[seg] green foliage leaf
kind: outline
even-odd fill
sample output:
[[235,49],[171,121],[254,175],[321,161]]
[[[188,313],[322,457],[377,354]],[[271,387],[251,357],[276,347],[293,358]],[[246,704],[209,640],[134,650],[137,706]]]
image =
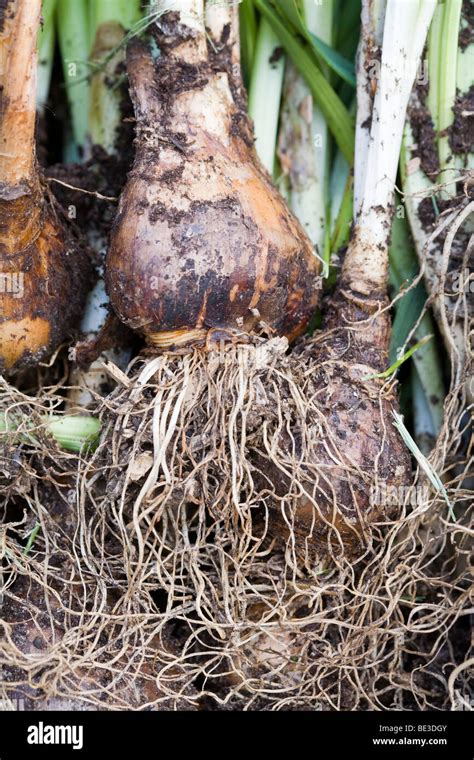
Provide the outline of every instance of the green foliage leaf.
[[292,24],[296,32],[302,36],[311,47],[317,57],[318,61],[326,64],[345,81],[355,88],[356,82],[354,65],[346,59],[337,51],[314,34],[309,31],[297,5],[296,0],[278,0],[275,4],[281,15]]
[[285,23],[268,0],[255,0],[256,6],[271,25],[285,50],[300,73],[305,79],[315,100],[325,117],[329,127],[342,153],[348,162],[352,165],[354,150],[354,121],[347,109],[321,71],[310,48],[307,44],[302,44]]

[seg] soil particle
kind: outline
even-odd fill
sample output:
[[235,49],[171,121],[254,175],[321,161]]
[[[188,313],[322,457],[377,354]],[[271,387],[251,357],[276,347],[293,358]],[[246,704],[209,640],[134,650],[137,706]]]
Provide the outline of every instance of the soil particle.
[[463,21],[461,30],[459,36],[459,46],[461,50],[465,50],[468,46],[474,42],[474,3],[470,0],[464,0],[462,8],[462,17]]
[[419,218],[425,231],[431,232],[434,225],[438,222],[440,214],[450,206],[451,201],[437,198],[435,203],[431,195],[425,198],[419,203],[418,214]]
[[467,156],[467,154],[474,152],[474,85],[472,85],[467,94],[462,95],[458,93],[454,109],[455,119],[448,131],[450,147],[454,154]]
[[421,162],[421,168],[428,177],[434,179],[439,172],[439,159],[436,147],[436,134],[431,116],[428,110],[424,107],[410,109],[410,122],[416,147],[414,151],[414,156],[419,157]]
[[241,138],[248,147],[252,147],[255,141],[255,139],[251,128],[249,124],[249,119],[246,113],[242,111],[233,112],[231,119],[231,132],[233,136]]
[[8,8],[12,4],[12,0],[0,0],[0,32],[3,31],[4,24],[7,16]]
[[226,72],[231,92],[235,107],[231,117],[231,132],[233,136],[239,137],[250,147],[254,144],[254,137],[252,128],[248,114],[248,107],[247,96],[240,72],[233,64],[232,49],[232,45],[228,44],[230,33],[226,35],[226,28],[224,28],[222,39],[222,47],[219,49],[215,49],[211,46],[209,50],[209,60],[212,72]]
[[[461,229],[456,236],[452,244],[446,277],[445,288],[446,295],[452,293],[455,298],[459,287],[459,275],[463,270],[465,260],[466,248],[468,241],[468,233]],[[426,197],[421,202],[418,209],[418,216],[424,229],[427,234],[431,234],[440,221],[441,214],[455,207],[457,200],[453,200],[437,198],[435,202],[433,197]],[[446,238],[447,230],[445,230],[436,238],[436,245],[432,253],[427,254],[430,256],[438,256]],[[458,186],[458,198],[463,189]]]
[[115,198],[119,196],[129,170],[132,158],[129,150],[116,156],[111,156],[98,146],[94,146],[92,158],[84,164],[57,164],[47,169],[47,176],[71,186],[67,187],[57,182],[50,182],[51,188],[62,207],[66,209],[74,207],[76,222],[82,229],[86,221],[89,229],[107,239],[114,220],[117,208],[116,202],[97,197],[94,193],[98,193],[106,198]]
[[[155,62],[155,79],[157,90],[157,95],[160,102],[171,105],[170,101],[174,99],[179,93],[186,92],[195,89],[201,89],[208,83],[209,77],[208,64],[206,63],[199,65],[188,63],[182,60],[177,60],[172,57],[168,58],[164,55],[158,58]],[[134,53],[134,49],[138,49],[143,48],[143,43],[135,41],[129,48],[129,52]],[[164,44],[161,35],[158,34],[157,41],[161,48]]]
[[281,59],[284,53],[284,49],[281,47],[276,47],[273,52],[270,58],[269,59],[270,64],[274,64],[278,63]]
[[161,174],[160,179],[160,183],[167,184],[172,186],[180,180],[185,168],[184,161],[180,166],[166,171]]
[[195,39],[198,33],[193,28],[186,24],[180,22],[181,16],[180,12],[170,10],[163,14],[152,28],[152,34],[155,39],[160,51],[166,54],[170,53],[173,49],[187,41]]
[[221,37],[221,43],[222,45],[226,45],[228,43],[230,36],[231,31],[231,27],[230,23],[228,23],[224,25],[224,26]]
[[162,218],[166,217],[167,212],[167,208],[165,204],[157,200],[150,209],[149,214],[149,219],[151,224],[155,224]]

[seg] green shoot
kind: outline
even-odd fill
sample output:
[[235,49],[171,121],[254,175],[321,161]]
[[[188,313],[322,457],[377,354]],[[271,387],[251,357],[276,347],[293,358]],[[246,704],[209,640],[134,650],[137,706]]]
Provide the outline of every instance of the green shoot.
[[353,120],[346,108],[327,80],[316,61],[312,50],[307,44],[303,44],[298,40],[288,24],[284,22],[268,0],[255,0],[256,5],[264,17],[269,23],[297,69],[307,82],[315,102],[319,106],[336,141],[347,161],[352,164],[354,149],[354,127]]
[[[417,322],[419,322],[414,334],[419,343],[435,331],[431,313],[427,312],[420,319],[427,300],[427,295],[423,284],[419,282],[415,287],[411,287],[395,305],[395,318],[393,322],[390,349],[390,360],[394,363]],[[414,354],[413,358],[431,415],[434,430],[438,433],[443,422],[443,404],[445,393],[442,368],[438,349],[435,341],[430,341]],[[404,286],[411,284],[418,274],[418,263],[406,220],[396,215],[393,222],[390,252],[390,280],[394,294],[398,294]]]
[[428,401],[415,366],[411,367],[411,381],[413,421],[414,436],[418,446],[425,455],[429,454],[433,447],[437,436],[437,431],[433,424],[432,416]]
[[122,116],[121,106],[123,97],[122,89],[118,85],[117,67],[125,58],[124,36],[140,19],[140,0],[92,0],[92,25],[93,45],[91,55],[91,62],[94,72],[91,78],[89,120],[91,141],[95,145],[100,145],[109,153],[113,153],[116,147],[117,135]]
[[[332,226],[331,251],[336,252],[348,242],[350,234],[350,230],[352,222],[353,200],[353,179],[352,175],[348,174],[339,208],[337,215]],[[337,208],[334,196],[333,201],[332,208]]]
[[258,26],[256,15],[252,0],[242,0],[239,7],[240,25],[241,52],[242,66],[244,80],[248,86],[253,65],[257,40]]
[[38,534],[41,527],[40,523],[37,522],[33,528],[28,536],[27,544],[25,546],[23,550],[23,555],[27,555],[31,550],[33,546]]
[[[450,0],[442,5],[443,15],[442,31],[440,41],[440,47],[435,51],[431,50],[430,55],[436,54],[440,60],[438,75],[438,148],[441,169],[440,182],[444,183],[449,180],[448,172],[449,168],[455,168],[453,156],[449,141],[448,129],[454,122],[454,106],[456,97],[457,79],[457,56],[462,0]],[[451,196],[457,192],[454,184],[449,187]]]
[[265,18],[261,19],[258,33],[249,93],[249,113],[254,123],[256,143],[256,148],[261,161],[270,174],[273,174],[278,124],[285,63],[285,58],[282,54],[278,38]]
[[48,99],[49,93],[54,54],[55,40],[55,30],[54,15],[56,7],[56,0],[43,0],[42,11],[42,26],[38,38],[38,70],[37,93],[37,107],[40,112],[43,109]]
[[[349,165],[340,150],[337,149],[334,157],[329,184],[330,208],[329,242],[327,255],[328,259],[332,252],[336,253],[340,248],[348,243],[353,220],[354,198],[354,179]],[[355,112],[356,102],[353,97],[351,109]]]
[[429,84],[427,96],[427,104],[433,123],[436,132],[439,133],[439,91],[440,69],[443,64],[440,56],[441,42],[443,27],[444,5],[438,4],[434,14],[428,37],[428,70]]
[[88,75],[89,71],[88,62],[90,43],[89,8],[87,0],[58,0],[57,15],[59,44],[63,65],[64,76],[71,116],[73,135],[78,148],[84,149],[89,129],[88,117],[89,87]]
[[[428,43],[428,70],[429,76],[426,103],[436,134],[435,148],[439,164],[439,177],[425,175],[424,166],[420,160],[414,123],[406,119],[400,165],[405,204],[418,257],[423,264],[428,290],[433,299],[433,310],[448,350],[452,349],[453,342],[462,361],[465,354],[465,341],[460,318],[454,321],[449,336],[441,315],[443,310],[439,289],[440,263],[439,240],[430,239],[432,229],[423,221],[422,212],[427,199],[431,199],[435,218],[439,216],[439,199],[452,199],[457,193],[456,183],[461,179],[463,169],[474,168],[474,153],[460,153],[453,155],[451,130],[454,124],[454,109],[469,92],[472,85],[472,73],[474,62],[474,43],[461,45],[459,36],[468,22],[462,3],[458,0],[438,4],[435,12]],[[419,96],[423,99],[423,90]]]
[[[96,418],[83,416],[65,416],[51,415],[43,421],[42,427],[48,435],[52,436],[59,445],[66,450],[76,453],[93,449],[97,445],[101,427],[100,421]],[[20,442],[32,445],[37,445],[38,439],[35,435],[35,428],[29,424],[22,424],[18,420],[4,412],[0,413],[0,434],[15,434]]]
[[416,460],[420,468],[425,474],[435,490],[439,492],[443,497],[448,507],[450,519],[456,520],[452,505],[445,488],[440,478],[433,468],[429,461],[421,451],[405,426],[402,416],[393,410],[394,423],[402,438],[408,448]]
[[302,0],[303,13],[301,13],[296,0],[278,0],[275,5],[281,15],[294,27],[296,32],[310,45],[320,67],[327,66],[340,76],[342,80],[354,87],[356,83],[353,63],[344,58],[332,45],[332,19],[334,15],[334,0],[326,0],[320,3],[309,0]]
[[[313,98],[307,83],[291,62],[287,69],[284,91],[284,99],[279,140],[279,154],[282,167],[289,177],[289,205],[305,229],[316,250],[317,254],[325,263],[325,274],[328,270],[329,250],[327,224],[329,197],[329,168],[331,149],[330,135],[325,118],[319,106],[313,104]],[[304,2],[305,20],[298,15],[298,23],[306,35],[310,33],[309,28],[318,30],[328,44],[332,42],[333,6],[332,0],[328,0],[324,5],[318,6],[308,2]]]
[[141,14],[140,7],[140,0],[90,0],[90,14],[92,37],[95,36],[94,32],[103,24],[114,21],[120,24],[126,30],[131,29],[140,18]]
[[395,374],[399,367],[403,364],[433,337],[432,334],[424,337],[408,350],[385,371],[363,377],[363,380],[369,380],[378,378],[381,379],[386,379]]

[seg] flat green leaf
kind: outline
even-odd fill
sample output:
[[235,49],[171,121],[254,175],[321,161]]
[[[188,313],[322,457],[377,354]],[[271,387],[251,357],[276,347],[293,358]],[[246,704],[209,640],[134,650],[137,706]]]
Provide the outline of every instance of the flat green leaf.
[[336,50],[327,44],[318,37],[310,32],[308,32],[309,38],[313,47],[326,64],[346,82],[355,88],[356,84],[355,68],[353,64],[345,58]]
[[354,121],[345,106],[321,72],[307,45],[302,45],[281,19],[267,0],[255,0],[256,6],[271,25],[293,63],[307,83],[315,101],[319,106],[336,141],[341,151],[348,163],[352,164],[354,151]]
[[[390,282],[395,291],[399,292],[404,284],[409,285],[418,274],[418,265],[407,223],[405,219],[394,216],[389,254],[390,270]],[[394,362],[397,358],[399,348],[404,345],[408,337],[419,318],[426,304],[427,296],[423,283],[419,282],[415,287],[410,289],[396,305],[396,313],[392,327],[390,347],[390,361]]]
[[306,28],[301,14],[295,0],[277,0],[277,4],[273,0],[273,4],[277,7],[278,11],[284,15],[292,24],[300,34],[305,35],[306,33]]
[[337,19],[337,23],[335,26],[335,33],[336,37],[335,46],[340,53],[347,58],[352,58],[356,50],[360,35],[361,0],[352,0],[348,3],[344,0],[337,9],[336,7]]
[[396,359],[399,348],[405,344],[408,336],[419,318],[425,305],[427,296],[423,286],[420,282],[417,286],[406,293],[398,304],[401,308],[398,308],[393,322],[390,346],[390,362]]
[[242,49],[242,63],[246,84],[248,85],[254,58],[258,28],[255,10],[253,6],[252,0],[244,0],[240,3],[239,10],[241,47]]
[[274,4],[278,10],[294,27],[297,32],[309,43],[317,57],[325,63],[346,82],[355,88],[356,82],[354,65],[349,61],[343,57],[340,53],[311,32],[309,31],[295,0],[278,0]]
[[353,215],[353,176],[349,173],[346,184],[342,200],[332,233],[331,247],[332,251],[336,252],[348,242]]

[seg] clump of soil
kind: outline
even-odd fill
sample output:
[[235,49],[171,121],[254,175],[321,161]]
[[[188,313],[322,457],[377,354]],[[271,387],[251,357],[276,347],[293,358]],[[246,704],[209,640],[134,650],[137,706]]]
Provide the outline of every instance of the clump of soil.
[[431,116],[427,108],[420,105],[419,107],[413,108],[409,111],[410,122],[414,140],[417,148],[413,151],[413,155],[420,158],[421,163],[421,167],[425,174],[434,181],[440,171],[439,159],[437,151],[436,134]]
[[462,22],[462,27],[459,36],[459,46],[461,50],[465,50],[473,42],[474,36],[474,5],[471,0],[463,0],[461,16]]
[[452,201],[450,200],[434,197],[430,195],[430,196],[423,198],[419,205],[418,215],[426,232],[431,232],[436,224],[438,223],[440,214],[447,210],[451,207]]
[[455,119],[448,131],[449,135],[449,143],[454,154],[464,156],[467,164],[467,155],[474,152],[474,85],[472,85],[467,94],[461,96],[458,92],[454,108]]
[[9,11],[9,8],[12,4],[12,0],[0,0],[0,33],[3,29],[3,27]]

